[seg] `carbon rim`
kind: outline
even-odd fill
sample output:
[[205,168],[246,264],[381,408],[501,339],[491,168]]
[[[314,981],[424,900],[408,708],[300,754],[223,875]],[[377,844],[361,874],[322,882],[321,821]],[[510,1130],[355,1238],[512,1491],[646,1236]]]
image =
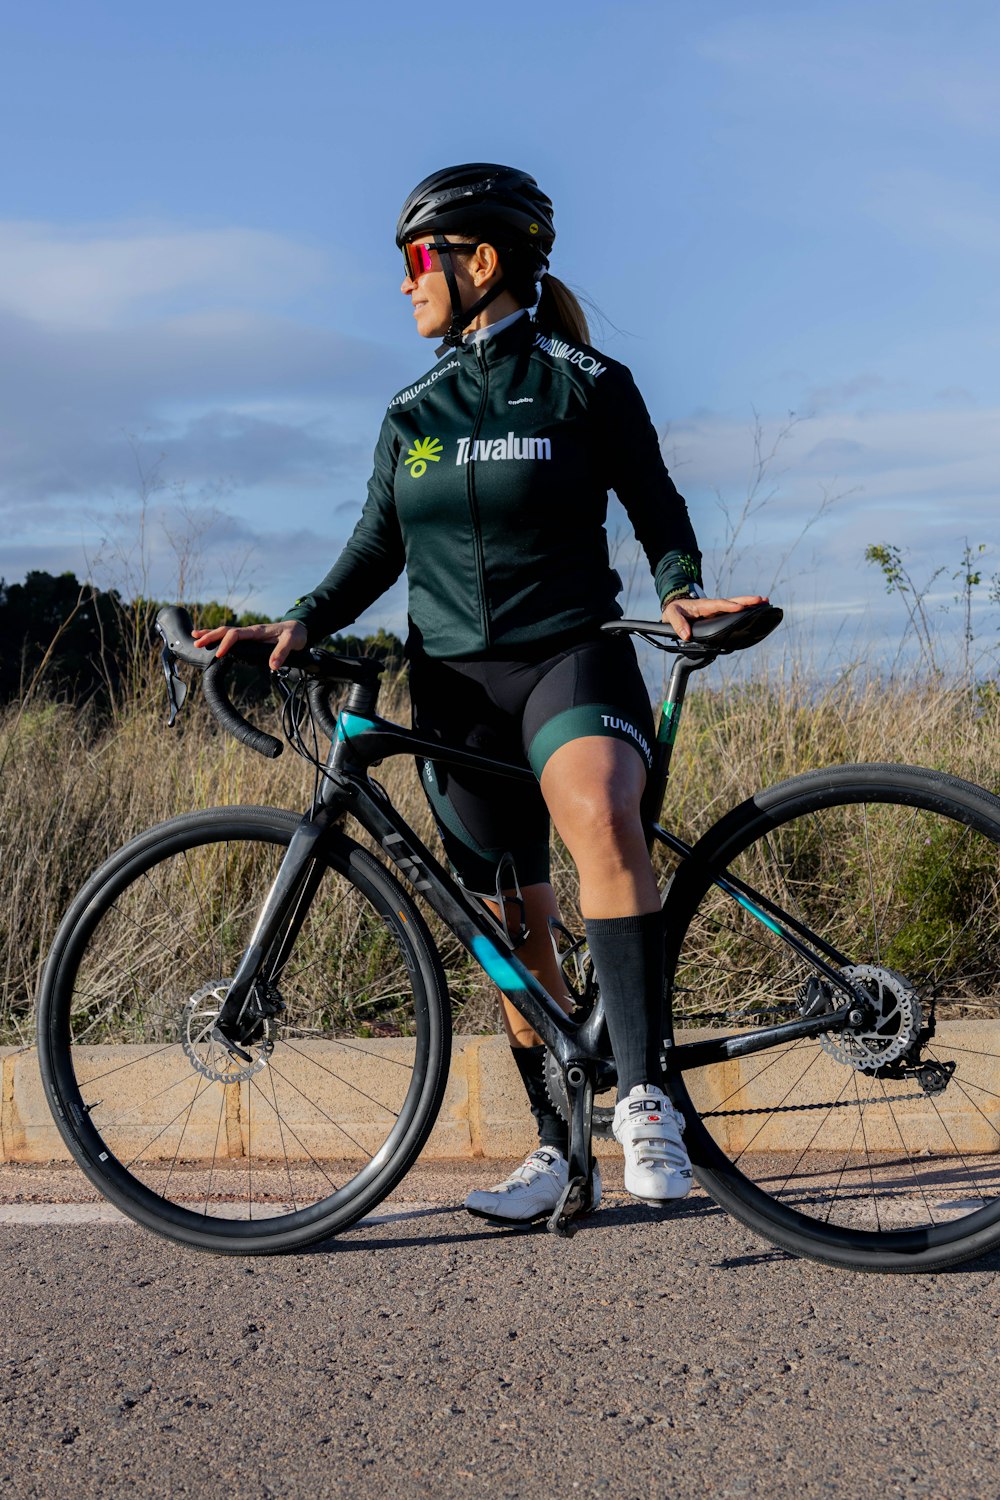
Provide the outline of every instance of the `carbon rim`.
[[[932,1034],[909,1055],[931,1067],[922,1079],[905,1057],[882,1068],[846,1063],[843,1037],[801,1041],[676,1079],[675,1089],[689,1119],[688,1143],[706,1186],[732,1211],[796,1251],[850,1263],[893,1266],[961,1258],[993,1243],[1000,1223],[1000,898],[997,854],[1000,834],[996,798],[949,778],[897,768],[845,768],[776,787],[732,814],[705,838],[677,879],[666,909],[671,1018],[678,1044],[696,1033],[765,1026],[800,1014],[811,970],[762,924],[711,885],[712,874],[734,874],[799,919],[854,962],[885,976],[886,996],[912,994]],[[894,1048],[891,998],[884,1011],[886,1057]]]
[[43,990],[43,1069],[60,1128],[84,1169],[114,1201],[154,1229],[196,1242],[305,1239],[350,1221],[380,1198],[409,1162],[431,1122],[443,1079],[440,995],[428,995],[420,918],[403,892],[360,850],[347,841],[330,857],[290,957],[273,986],[274,1017],[248,1049],[255,1066],[216,1050],[209,1069],[207,1035],[200,1019],[192,1025],[192,1001],[205,1012],[210,992],[231,974],[296,822],[290,814],[240,818],[238,813],[176,820],[118,856],[80,898],[59,939]]

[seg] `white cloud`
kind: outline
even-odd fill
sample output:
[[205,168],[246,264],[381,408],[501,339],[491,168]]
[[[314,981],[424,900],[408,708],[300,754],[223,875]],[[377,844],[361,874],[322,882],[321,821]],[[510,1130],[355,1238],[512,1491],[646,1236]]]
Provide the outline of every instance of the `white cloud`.
[[284,304],[304,289],[315,285],[325,274],[325,257],[318,251],[276,234],[238,227],[199,231],[124,228],[99,232],[63,231],[41,223],[0,222],[0,308],[47,325],[95,329],[112,325],[173,298],[214,308],[242,304]]
[[[892,411],[828,411],[795,424],[779,448],[770,470],[771,480],[780,481],[780,503],[787,504],[793,492],[817,494],[820,482],[843,488],[863,484],[866,508],[876,501],[901,506],[962,499],[985,526],[997,527],[996,433],[1000,428],[1000,408],[955,408]],[[707,417],[671,424],[668,447],[675,456],[682,489],[721,491],[735,503],[745,490],[753,459],[752,424],[725,417]],[[781,422],[769,422],[764,426],[764,444],[770,443]]]
[[[726,557],[727,521],[735,522],[753,476],[753,423],[709,415],[670,427],[668,460],[686,497],[705,556],[709,586],[724,572],[724,585],[737,591],[770,590],[789,611],[781,638],[794,653],[806,643],[825,673],[854,658],[885,666],[892,661],[905,635],[905,610],[898,596],[887,596],[879,569],[864,560],[867,545],[886,541],[901,548],[918,589],[927,585],[938,567],[944,568],[929,604],[945,660],[959,660],[961,611],[955,600],[964,542],[988,544],[981,560],[987,579],[1000,570],[1000,509],[995,451],[1000,409],[928,409],[905,411],[831,411],[799,422],[787,432],[757,492],[767,503],[746,525],[731,557]],[[977,631],[977,638],[995,640],[997,621],[984,589],[977,609],[992,622]],[[763,425],[762,448],[767,452],[783,422],[771,421]],[[824,492],[842,497],[815,520]],[[857,385],[847,381],[845,396]],[[856,619],[857,629],[841,624]]]

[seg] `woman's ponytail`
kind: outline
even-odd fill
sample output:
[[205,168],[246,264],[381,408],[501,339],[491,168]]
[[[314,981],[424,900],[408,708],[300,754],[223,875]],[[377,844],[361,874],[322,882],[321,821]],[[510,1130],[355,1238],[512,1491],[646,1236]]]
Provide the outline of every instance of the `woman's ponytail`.
[[566,285],[549,272],[545,272],[540,279],[540,294],[534,316],[539,327],[546,331],[562,335],[569,341],[576,344],[590,344],[590,338],[587,318],[579,301]]
[[[501,266],[504,285],[521,308],[534,308],[534,320],[541,330],[561,337],[574,344],[591,344],[587,317],[579,300],[563,282],[542,268],[544,261],[533,249],[520,246],[503,246],[500,250]],[[488,231],[471,230],[462,237],[467,241],[495,244]]]

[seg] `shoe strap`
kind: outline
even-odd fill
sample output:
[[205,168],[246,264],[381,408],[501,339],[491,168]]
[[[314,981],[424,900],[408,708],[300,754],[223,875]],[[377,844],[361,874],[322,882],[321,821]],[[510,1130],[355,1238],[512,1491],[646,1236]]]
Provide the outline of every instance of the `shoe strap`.
[[633,1127],[629,1132],[628,1147],[634,1155],[637,1162],[645,1160],[666,1162],[671,1165],[687,1165],[687,1155],[682,1143],[664,1134],[657,1124],[641,1124]]
[[528,1157],[514,1171],[503,1186],[523,1183],[530,1181],[529,1173],[539,1174],[543,1173],[554,1174],[559,1159],[556,1153],[548,1151],[544,1148],[539,1148]]

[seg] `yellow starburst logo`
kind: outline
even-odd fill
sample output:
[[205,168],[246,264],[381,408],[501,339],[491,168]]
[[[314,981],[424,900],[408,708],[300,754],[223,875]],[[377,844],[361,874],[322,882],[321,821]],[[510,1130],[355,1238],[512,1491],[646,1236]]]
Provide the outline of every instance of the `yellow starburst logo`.
[[404,461],[405,465],[409,467],[412,477],[419,478],[426,472],[428,462],[439,462],[444,447],[437,438],[425,437],[420,439],[410,448]]

